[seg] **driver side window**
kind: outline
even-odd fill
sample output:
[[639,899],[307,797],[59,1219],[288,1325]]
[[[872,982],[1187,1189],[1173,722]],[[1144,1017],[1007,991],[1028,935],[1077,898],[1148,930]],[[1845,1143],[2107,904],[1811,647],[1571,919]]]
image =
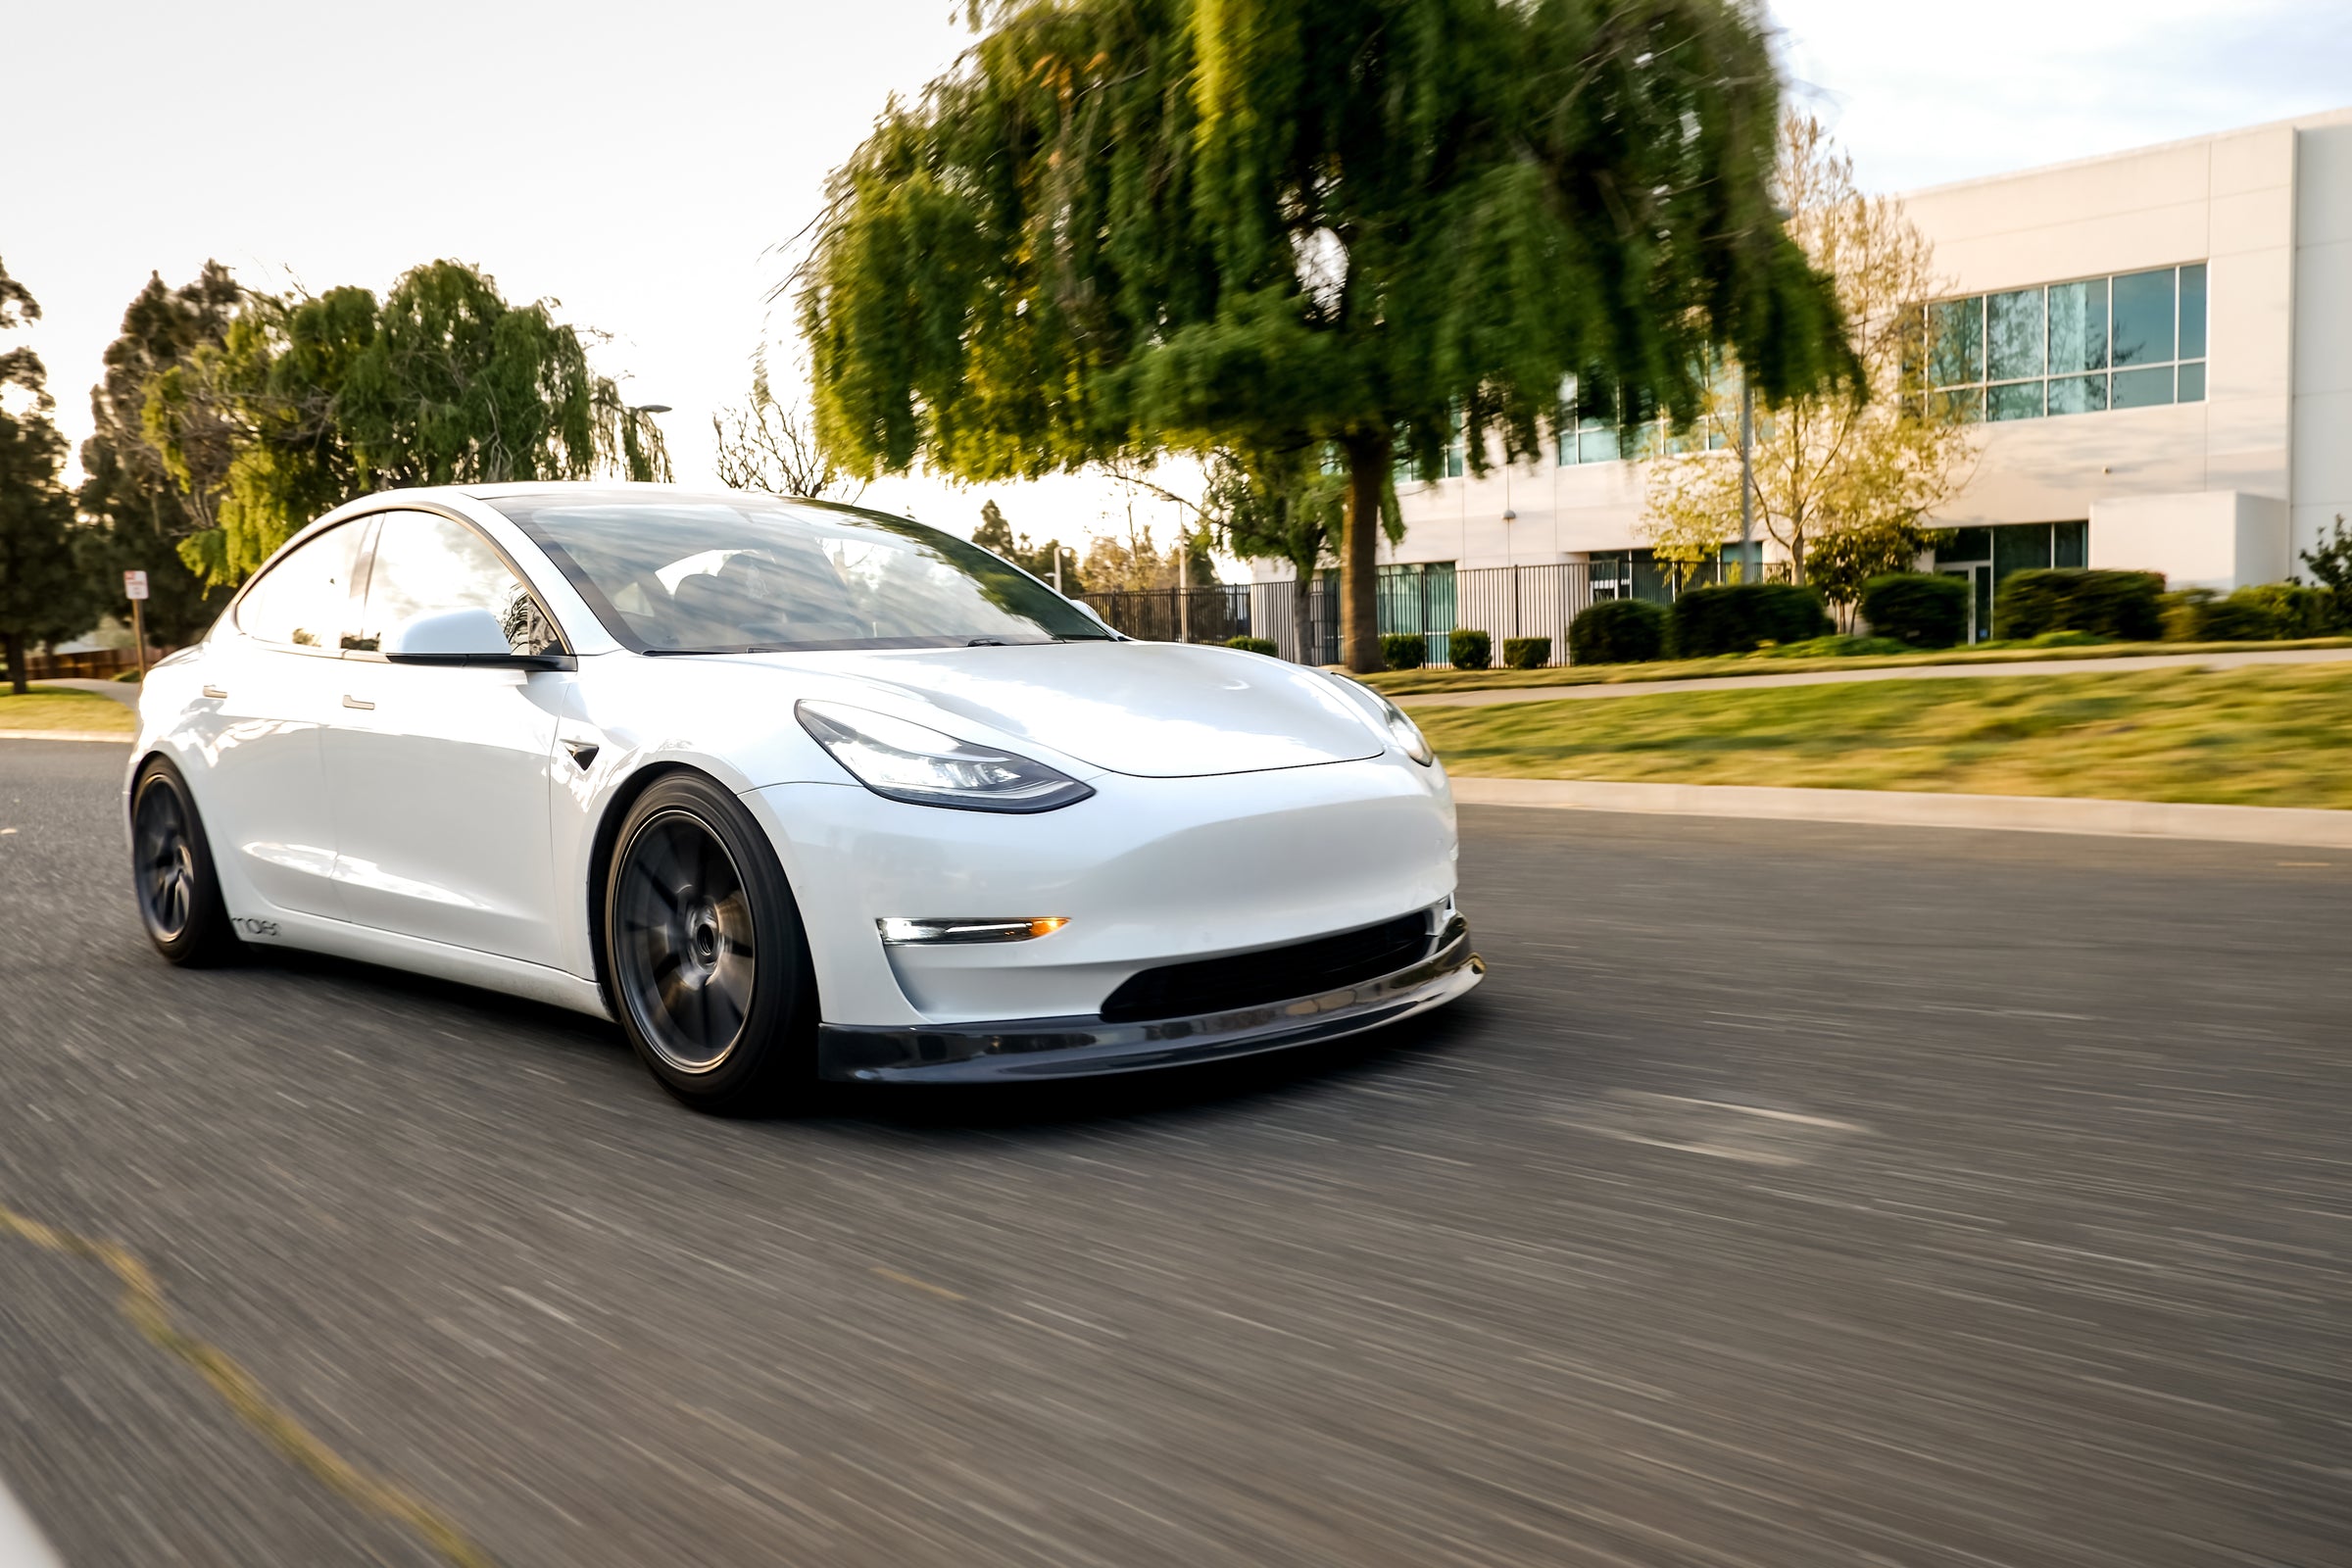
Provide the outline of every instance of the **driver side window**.
[[561,651],[560,637],[519,581],[490,546],[469,528],[435,514],[397,512],[382,515],[357,636],[348,646],[365,651],[380,651],[387,636],[411,620],[455,611],[483,610],[497,619],[514,654],[541,654]]
[[356,522],[339,525],[307,542],[271,565],[240,601],[234,613],[237,629],[267,644],[329,652],[352,645],[349,636],[353,573],[365,524]]

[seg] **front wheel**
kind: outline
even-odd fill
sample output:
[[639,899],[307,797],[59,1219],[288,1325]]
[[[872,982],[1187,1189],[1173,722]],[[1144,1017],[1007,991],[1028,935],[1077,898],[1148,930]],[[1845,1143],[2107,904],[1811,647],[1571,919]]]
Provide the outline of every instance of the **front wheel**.
[[602,937],[606,971],[616,1015],[637,1052],[665,1090],[692,1106],[724,1114],[796,1109],[815,1091],[814,983],[797,906],[763,833],[728,792],[699,775],[678,774],[654,783],[632,806],[619,830],[606,881]]
[[175,965],[196,966],[219,961],[235,953],[240,945],[228,918],[203,825],[185,780],[171,762],[159,757],[147,762],[135,778],[131,799],[134,893],[144,928],[158,952]]

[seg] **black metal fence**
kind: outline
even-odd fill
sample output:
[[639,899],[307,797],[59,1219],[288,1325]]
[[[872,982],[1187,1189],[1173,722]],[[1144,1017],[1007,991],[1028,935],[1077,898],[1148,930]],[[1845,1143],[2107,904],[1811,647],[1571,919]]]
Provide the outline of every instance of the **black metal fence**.
[[1072,595],[1095,610],[1113,629],[1140,640],[1222,643],[1234,637],[1252,634],[1251,584],[1227,584],[1201,588],[1092,592]]
[[[1419,633],[1427,639],[1426,663],[1438,667],[1450,663],[1449,634],[1458,627],[1484,630],[1491,636],[1493,662],[1502,664],[1505,640],[1536,636],[1549,639],[1548,665],[1568,663],[1568,625],[1578,613],[1597,601],[1636,595],[1635,575],[1625,563],[1606,561],[1595,564],[1581,562],[1458,570],[1446,564],[1382,567],[1377,599],[1381,633]],[[1323,574],[1304,586],[1304,615],[1299,614],[1300,584],[1294,580],[1195,588],[1078,594],[1118,631],[1143,640],[1219,643],[1245,633],[1270,639],[1286,661],[1321,664],[1340,663],[1340,590],[1336,574]]]

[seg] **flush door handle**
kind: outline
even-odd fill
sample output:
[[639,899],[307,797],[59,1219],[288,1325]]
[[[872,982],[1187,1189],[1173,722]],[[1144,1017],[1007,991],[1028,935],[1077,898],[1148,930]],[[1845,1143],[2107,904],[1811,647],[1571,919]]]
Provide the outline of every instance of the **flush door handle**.
[[376,706],[375,702],[361,699],[345,693],[342,699],[342,706],[350,709],[364,710],[373,710]]

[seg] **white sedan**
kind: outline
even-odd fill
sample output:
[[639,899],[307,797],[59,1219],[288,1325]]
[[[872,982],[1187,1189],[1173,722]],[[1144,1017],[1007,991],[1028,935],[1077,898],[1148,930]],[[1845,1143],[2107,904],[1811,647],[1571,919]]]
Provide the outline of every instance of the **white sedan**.
[[1036,579],[964,541],[914,522],[841,506],[654,486],[541,484],[393,491],[347,505],[305,529],[245,584],[203,642],[157,664],[145,684],[126,798],[138,905],[151,940],[173,962],[204,961],[248,945],[305,948],[487,987],[616,1019],[657,1078],[682,1101],[713,1110],[786,1106],[823,1080],[954,1082],[1040,1078],[1173,1065],[1335,1038],[1432,1008],[1469,990],[1483,971],[1455,906],[1456,823],[1446,776],[1409,718],[1363,685],[1248,652],[1127,640]]

